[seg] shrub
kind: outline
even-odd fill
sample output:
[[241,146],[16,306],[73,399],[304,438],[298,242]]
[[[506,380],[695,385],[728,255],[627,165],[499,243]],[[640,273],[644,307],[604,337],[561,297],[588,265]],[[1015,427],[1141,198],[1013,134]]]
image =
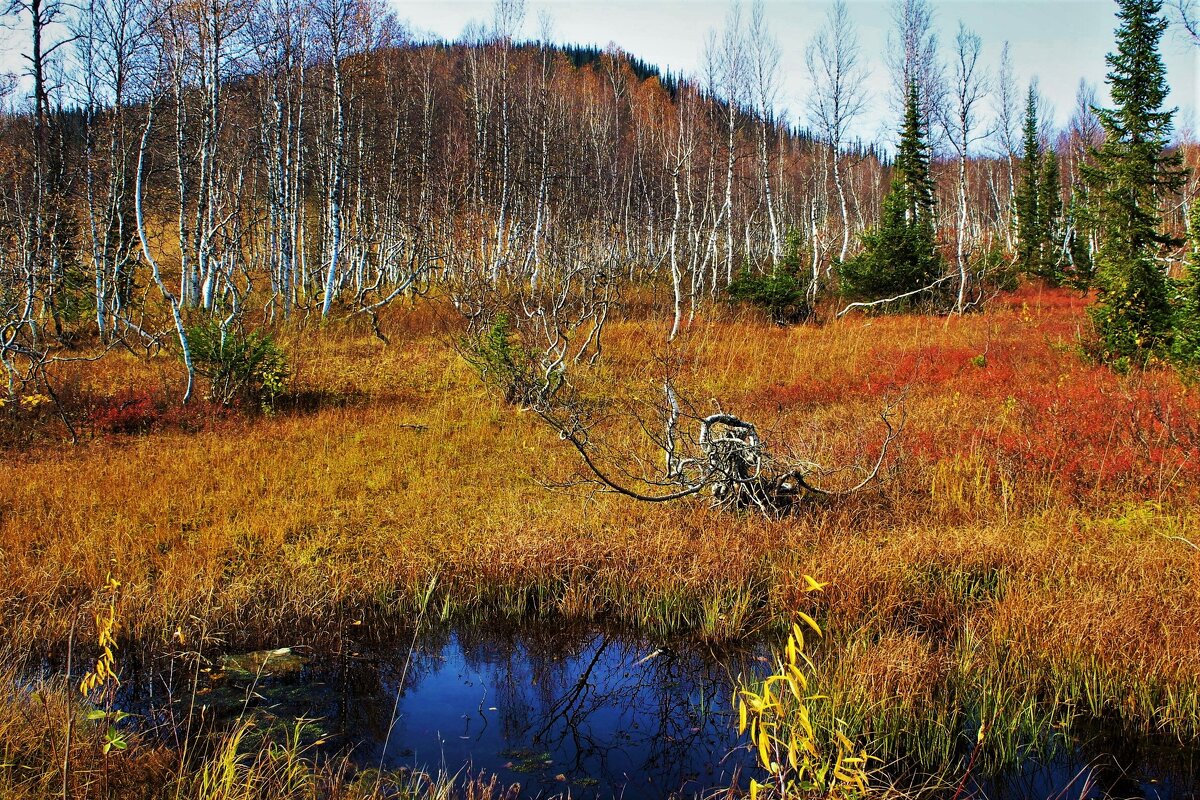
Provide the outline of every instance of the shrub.
[[774,324],[784,325],[801,322],[809,318],[813,312],[813,299],[815,295],[813,280],[801,267],[801,239],[798,231],[791,230],[787,236],[785,257],[770,272],[755,275],[747,268],[726,288],[730,301],[746,303],[765,310]]
[[286,388],[290,373],[286,356],[269,335],[258,331],[230,330],[210,320],[188,329],[187,336],[196,373],[207,381],[209,400],[229,407],[240,401],[268,407]]
[[970,259],[969,268],[978,283],[986,289],[1008,292],[1016,291],[1019,285],[1019,273],[1017,268],[1007,257],[1002,246],[998,242],[979,250]]
[[146,392],[138,392],[115,398],[107,398],[92,409],[89,416],[92,425],[97,432],[113,434],[129,434],[140,433],[150,430],[162,415],[162,411],[157,400]]
[[533,350],[524,347],[509,314],[500,311],[493,318],[491,323],[476,338],[463,338],[458,349],[466,361],[475,369],[485,384],[501,392],[506,403],[528,407],[553,395],[563,383],[563,372],[560,366],[544,363]]
[[744,271],[728,286],[727,291],[731,300],[748,303],[766,311],[773,323],[783,325],[800,322],[811,316],[812,306],[808,296],[810,281],[798,278],[793,270],[781,264],[768,273],[757,275]]
[[[794,623],[783,653],[779,654],[773,673],[760,682],[739,681],[735,703],[740,734],[748,734],[758,767],[766,775],[765,780],[751,779],[750,800],[797,800],[816,797],[841,798],[863,797],[868,793],[867,752],[857,749],[842,731],[840,719],[825,720],[829,715],[819,706],[830,703],[830,698],[815,689],[812,661],[805,652],[805,633],[800,624]],[[819,637],[822,632],[816,622],[806,614],[798,612],[800,619]],[[806,575],[807,591],[819,591],[823,585]]]

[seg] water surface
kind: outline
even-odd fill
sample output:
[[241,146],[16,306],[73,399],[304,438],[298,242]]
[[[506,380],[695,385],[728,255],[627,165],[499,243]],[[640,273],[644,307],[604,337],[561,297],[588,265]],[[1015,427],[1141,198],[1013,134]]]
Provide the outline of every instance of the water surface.
[[[649,800],[714,793],[735,783],[745,787],[754,771],[753,760],[736,733],[730,701],[737,676],[764,672],[770,664],[765,647],[718,651],[688,640],[665,642],[601,629],[539,625],[470,626],[430,633],[392,647],[346,652],[332,658],[312,658],[296,650],[225,657],[200,698],[217,715],[232,718],[248,710],[284,721],[307,718],[327,754],[348,754],[359,767],[466,775],[495,774],[503,784],[520,783],[524,798],[570,793],[571,797]],[[1127,735],[1113,724],[1079,724],[1048,760],[1032,759],[998,776],[969,775],[960,797],[1024,800],[1126,798],[1196,800],[1200,755],[1196,746]]]

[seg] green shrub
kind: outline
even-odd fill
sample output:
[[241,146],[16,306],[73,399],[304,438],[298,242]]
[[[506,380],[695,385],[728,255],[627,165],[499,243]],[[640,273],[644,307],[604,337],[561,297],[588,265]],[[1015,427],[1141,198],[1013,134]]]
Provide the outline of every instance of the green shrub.
[[509,314],[502,312],[495,315],[490,324],[476,337],[461,340],[459,350],[463,357],[476,371],[487,385],[501,392],[506,402],[514,405],[531,406],[553,395],[562,384],[563,374],[561,367],[545,365],[535,352],[523,346]]
[[196,373],[208,382],[208,399],[226,406],[234,405],[240,402],[268,407],[286,388],[290,375],[286,356],[270,335],[257,331],[228,330],[211,320],[188,328],[187,337]]
[[752,274],[747,266],[726,289],[729,299],[734,302],[746,303],[765,310],[774,324],[785,325],[800,322],[812,317],[815,292],[812,277],[801,267],[802,251],[802,240],[799,232],[793,229],[787,233],[785,257],[770,271],[762,274]]
[[753,275],[746,269],[726,288],[730,299],[737,302],[744,302],[765,310],[774,323],[784,325],[799,322],[811,317],[812,307],[808,294],[811,281],[796,276],[795,272],[783,264],[764,274]]

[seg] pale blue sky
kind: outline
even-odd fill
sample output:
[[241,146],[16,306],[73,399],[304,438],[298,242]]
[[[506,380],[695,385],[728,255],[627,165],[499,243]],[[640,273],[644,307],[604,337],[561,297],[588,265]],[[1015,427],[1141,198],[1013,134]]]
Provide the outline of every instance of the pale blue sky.
[[[1017,79],[1022,87],[1035,76],[1058,124],[1064,126],[1073,109],[1076,90],[1082,77],[1096,86],[1101,101],[1107,101],[1104,56],[1112,48],[1116,3],[1108,0],[932,0],[944,59],[949,56],[960,19],[984,41],[981,61],[995,76],[1003,42],[1008,40]],[[605,44],[612,42],[643,59],[687,73],[697,70],[708,30],[722,27],[729,2],[716,0],[528,0],[523,33],[532,38],[539,32],[539,12],[548,12],[553,21],[554,38],[561,42]],[[781,45],[784,86],[780,103],[790,110],[793,119],[803,114],[807,86],[804,47],[827,13],[828,3],[817,0],[766,0],[766,16]],[[871,74],[871,102],[858,131],[863,138],[890,140],[895,123],[888,110],[886,94],[890,81],[883,56],[892,22],[890,3],[880,0],[847,0]],[[392,0],[400,15],[416,28],[450,39],[458,37],[470,19],[491,21],[492,0]],[[1182,110],[1176,121],[1178,129],[1195,129],[1190,120],[1200,103],[1200,49],[1182,39],[1173,28],[1163,39],[1163,51],[1172,88],[1170,102]]]

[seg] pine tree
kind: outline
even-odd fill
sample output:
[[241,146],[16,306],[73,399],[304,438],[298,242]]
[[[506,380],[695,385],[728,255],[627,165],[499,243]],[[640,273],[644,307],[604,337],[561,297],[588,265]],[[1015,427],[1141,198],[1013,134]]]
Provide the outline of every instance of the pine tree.
[[1017,266],[1022,273],[1031,274],[1038,272],[1038,254],[1041,243],[1041,228],[1038,209],[1039,191],[1040,151],[1037,111],[1037,98],[1034,86],[1029,86],[1023,132],[1024,151],[1022,161],[1022,181],[1014,201],[1017,230]]
[[843,296],[876,299],[918,291],[936,281],[944,272],[944,263],[936,244],[933,185],[917,84],[910,85],[890,189],[882,201],[880,225],[862,236],[863,252],[839,266],[840,287]]
[[1168,89],[1158,43],[1168,23],[1161,13],[1161,0],[1119,0],[1116,52],[1108,54],[1108,81],[1115,109],[1095,109],[1105,132],[1105,142],[1095,154],[1096,162],[1082,171],[1092,193],[1092,212],[1102,239],[1096,258],[1097,304],[1091,309],[1105,360],[1125,364],[1165,354],[1171,343],[1174,314],[1167,279],[1155,258],[1161,247],[1174,242],[1160,232],[1160,203],[1164,195],[1177,191],[1185,178],[1180,154],[1167,150],[1174,110],[1162,110]]

